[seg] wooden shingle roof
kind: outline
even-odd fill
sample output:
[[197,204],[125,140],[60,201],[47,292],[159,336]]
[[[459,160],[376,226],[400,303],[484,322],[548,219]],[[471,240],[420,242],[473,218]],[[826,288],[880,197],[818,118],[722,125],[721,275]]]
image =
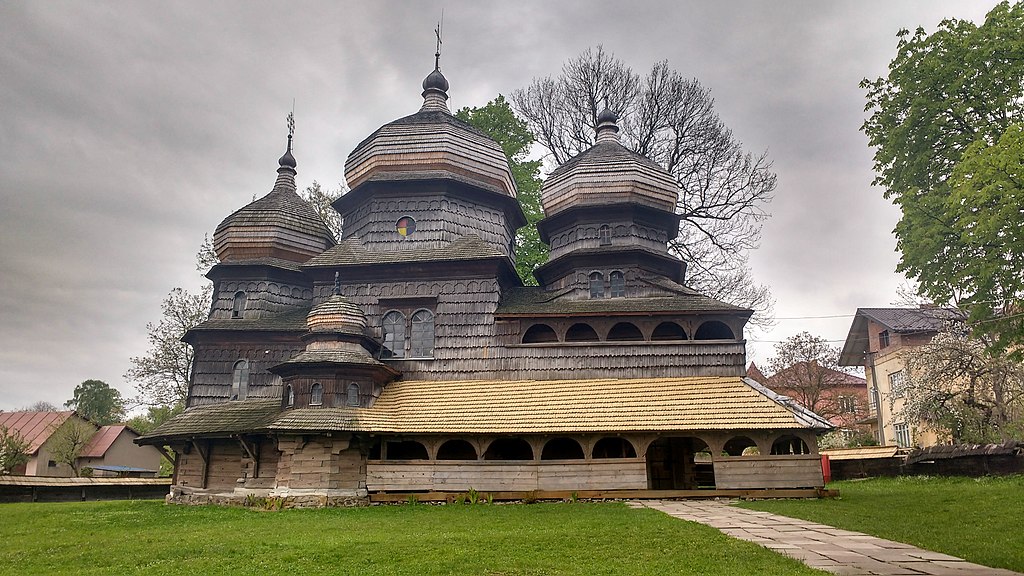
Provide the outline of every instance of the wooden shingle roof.
[[306,262],[302,267],[325,267],[404,263],[432,261],[450,261],[473,260],[492,258],[505,258],[504,254],[475,235],[470,234],[441,247],[412,248],[398,251],[366,250],[357,238],[348,238],[332,248]]
[[659,312],[689,313],[724,312],[734,313],[747,310],[742,308],[695,293],[660,297],[620,298],[571,299],[538,287],[513,287],[504,289],[498,308],[495,313],[497,316],[512,315],[605,314],[609,313],[630,314],[643,314]]

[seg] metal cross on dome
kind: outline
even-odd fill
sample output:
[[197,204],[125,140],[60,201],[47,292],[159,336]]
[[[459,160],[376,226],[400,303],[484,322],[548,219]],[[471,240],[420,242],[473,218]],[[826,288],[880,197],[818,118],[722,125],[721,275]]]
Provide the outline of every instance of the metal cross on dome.
[[294,112],[292,111],[287,115],[287,119],[288,133],[289,137],[293,136],[295,127],[294,116]]

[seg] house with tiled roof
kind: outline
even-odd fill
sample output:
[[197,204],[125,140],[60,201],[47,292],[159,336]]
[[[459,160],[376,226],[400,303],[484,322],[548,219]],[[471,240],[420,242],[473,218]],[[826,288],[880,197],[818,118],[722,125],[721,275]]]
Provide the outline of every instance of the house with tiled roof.
[[81,450],[75,466],[79,469],[91,468],[95,476],[156,476],[159,471],[161,455],[158,449],[151,446],[138,446],[133,441],[140,435],[124,424],[100,426],[80,416],[74,411],[15,411],[11,412],[0,412],[0,425],[7,429],[9,433],[16,434],[29,445],[27,451],[29,459],[25,466],[14,472],[18,475],[70,477],[75,475],[75,469],[65,463],[58,462],[53,455],[55,437],[65,426],[79,426],[86,430],[90,436],[87,444]]
[[895,307],[885,308],[858,308],[841,352],[840,364],[846,366],[864,366],[870,405],[877,416],[876,433],[880,444],[907,447],[916,446],[923,447],[938,444],[940,431],[922,422],[907,422],[900,414],[906,399],[906,366],[903,358],[915,348],[929,343],[948,322],[964,321],[964,315],[958,310],[927,305],[922,305],[916,308]]
[[538,225],[541,238],[550,245],[550,259],[535,271],[539,286],[524,286],[515,269],[515,233],[526,223],[508,163],[498,143],[449,113],[447,80],[437,66],[424,81],[420,111],[380,127],[356,147],[344,164],[349,191],[332,204],[344,221],[340,237],[334,238],[297,195],[291,137],[271,193],[227,217],[213,236],[219,261],[207,275],[215,284],[210,317],[184,336],[196,353],[187,409],[137,441],[170,448],[175,463],[172,502],[231,502],[255,495],[318,504],[365,501],[374,495],[479,490],[528,495],[548,491],[818,488],[823,485],[816,437],[833,426],[828,421],[746,377],[744,327],[753,311],[702,295],[686,286],[686,264],[667,248],[679,231],[679,186],[667,170],[621,146],[616,115],[607,109],[599,115],[595,145],[553,172],[540,191],[545,217]]
[[810,361],[804,361],[793,364],[766,377],[752,361],[747,369],[747,377],[763,384],[777,393],[790,397],[828,419],[843,434],[851,437],[861,433],[873,432],[877,418],[868,397],[867,380],[861,377]]

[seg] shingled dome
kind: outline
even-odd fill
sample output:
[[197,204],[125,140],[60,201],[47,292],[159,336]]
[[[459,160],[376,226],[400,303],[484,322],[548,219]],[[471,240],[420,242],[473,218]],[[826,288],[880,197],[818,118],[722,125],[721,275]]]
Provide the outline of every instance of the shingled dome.
[[494,140],[466,123],[453,117],[447,106],[448,82],[438,68],[423,80],[423,105],[418,112],[384,125],[359,144],[348,157],[345,167],[345,174],[348,185],[353,189],[372,179],[455,177],[503,195],[515,197],[516,188],[503,150]]
[[295,160],[291,153],[291,136],[288,149],[279,161],[278,176],[272,191],[268,194],[233,213],[220,223],[214,232],[214,247],[218,257],[223,262],[254,260],[261,258],[277,258],[298,262],[303,262],[333,246],[336,240],[310,204],[297,195],[295,180]]
[[361,309],[340,295],[334,295],[313,308],[307,316],[307,325],[310,332],[318,332],[363,334],[367,324],[365,315]]
[[679,196],[679,187],[672,175],[658,164],[625,148],[619,141],[616,115],[606,108],[599,114],[596,143],[592,147],[571,159],[553,171],[543,185],[541,191],[541,200],[545,213],[549,217],[572,207],[623,203],[630,202],[667,211],[674,211]]

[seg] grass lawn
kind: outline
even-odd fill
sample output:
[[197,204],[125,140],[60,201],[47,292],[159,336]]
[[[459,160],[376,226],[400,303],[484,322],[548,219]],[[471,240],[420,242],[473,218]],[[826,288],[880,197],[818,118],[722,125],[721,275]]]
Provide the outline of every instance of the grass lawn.
[[979,564],[1024,572],[1024,476],[968,478],[911,477],[835,482],[828,487],[840,489],[841,498],[830,500],[790,500],[745,502],[742,507],[772,512],[862,532],[957,556]]
[[147,574],[247,574],[333,574],[484,575],[567,574],[807,575],[824,574],[751,543],[731,539],[712,528],[675,519],[650,509],[631,509],[620,503],[556,503],[525,505],[382,506],[353,509],[297,510],[266,512],[235,508],[168,506],[158,501],[70,503],[0,504],[0,574]]

